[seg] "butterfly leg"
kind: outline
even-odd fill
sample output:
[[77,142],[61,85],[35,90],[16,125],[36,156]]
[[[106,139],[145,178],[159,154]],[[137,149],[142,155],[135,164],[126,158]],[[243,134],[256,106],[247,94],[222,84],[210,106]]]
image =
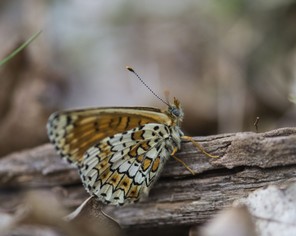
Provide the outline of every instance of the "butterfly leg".
[[182,138],[183,140],[192,142],[193,145],[197,148],[205,155],[211,158],[217,158],[220,157],[216,155],[212,155],[205,151],[203,147],[191,137],[187,136],[182,136]]
[[179,150],[175,147],[172,153],[171,154],[171,155],[175,160],[179,162],[190,172],[191,172],[192,175],[195,175],[195,172],[183,161],[174,155],[174,154]]

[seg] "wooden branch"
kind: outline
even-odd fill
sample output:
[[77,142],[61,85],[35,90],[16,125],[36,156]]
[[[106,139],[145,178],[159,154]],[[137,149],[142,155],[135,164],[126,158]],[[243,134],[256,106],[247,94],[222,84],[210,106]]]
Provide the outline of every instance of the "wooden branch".
[[[125,227],[141,228],[146,227],[189,225],[203,223],[220,209],[230,206],[233,201],[246,196],[253,190],[272,184],[282,186],[296,180],[296,128],[284,128],[264,133],[253,133],[249,132],[200,137],[195,138],[209,153],[220,156],[216,159],[209,158],[200,153],[191,143],[184,143],[181,150],[177,155],[194,170],[197,174],[193,176],[179,163],[173,160],[169,160],[165,167],[161,177],[152,189],[149,197],[136,204],[119,207],[107,206],[105,210],[111,214]],[[21,188],[45,187],[58,192],[64,204],[69,207],[77,206],[88,196],[82,186],[76,169],[65,163],[59,158],[50,143],[39,147],[3,157],[0,161],[0,187],[3,194],[0,195],[0,210],[15,207],[19,202],[19,195],[14,191]]]

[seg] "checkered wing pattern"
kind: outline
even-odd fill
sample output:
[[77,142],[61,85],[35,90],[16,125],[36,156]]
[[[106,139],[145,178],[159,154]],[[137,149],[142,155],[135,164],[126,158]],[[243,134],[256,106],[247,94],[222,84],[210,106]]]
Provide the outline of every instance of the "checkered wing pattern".
[[155,123],[150,123],[135,128],[123,133],[119,133],[102,140],[97,144],[88,149],[84,155],[83,160],[79,168],[81,177],[85,187],[89,193],[96,196],[105,203],[109,203],[117,205],[121,205],[130,202],[136,202],[143,194],[148,193],[151,186],[155,181],[159,175],[164,164],[169,157],[174,148],[174,144],[168,140],[175,130],[166,125]]

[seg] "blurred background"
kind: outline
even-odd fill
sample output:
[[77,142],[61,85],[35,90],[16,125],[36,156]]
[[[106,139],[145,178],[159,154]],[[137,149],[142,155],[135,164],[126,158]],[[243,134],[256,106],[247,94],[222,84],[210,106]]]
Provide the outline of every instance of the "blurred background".
[[291,101],[296,95],[296,0],[259,0],[255,1],[243,0],[220,1],[216,0],[199,1],[193,0],[144,0],[140,1],[128,0],[105,1],[101,0],[77,1],[33,1],[1,0],[0,5],[0,59],[2,59],[37,31],[42,30],[42,34],[24,51],[8,63],[0,68],[0,156],[47,142],[47,138],[45,126],[49,115],[56,110],[99,106],[152,106],[166,109],[166,105],[153,96],[134,76],[125,69],[126,64],[132,66],[159,96],[164,97],[164,91],[169,90],[171,101],[174,96],[181,101],[185,115],[182,129],[187,135],[198,136],[229,132],[256,131],[254,124],[256,117],[261,117],[257,128],[262,132],[281,127],[295,126],[296,111],[295,106]]

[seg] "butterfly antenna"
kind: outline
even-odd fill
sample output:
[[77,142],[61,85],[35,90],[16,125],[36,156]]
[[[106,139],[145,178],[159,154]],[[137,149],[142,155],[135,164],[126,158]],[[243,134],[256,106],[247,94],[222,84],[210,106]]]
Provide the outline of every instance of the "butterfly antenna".
[[160,100],[165,104],[168,106],[170,106],[170,104],[169,103],[165,101],[154,92],[143,80],[134,70],[134,69],[128,66],[125,68],[131,72],[136,75],[136,76],[152,94]]

